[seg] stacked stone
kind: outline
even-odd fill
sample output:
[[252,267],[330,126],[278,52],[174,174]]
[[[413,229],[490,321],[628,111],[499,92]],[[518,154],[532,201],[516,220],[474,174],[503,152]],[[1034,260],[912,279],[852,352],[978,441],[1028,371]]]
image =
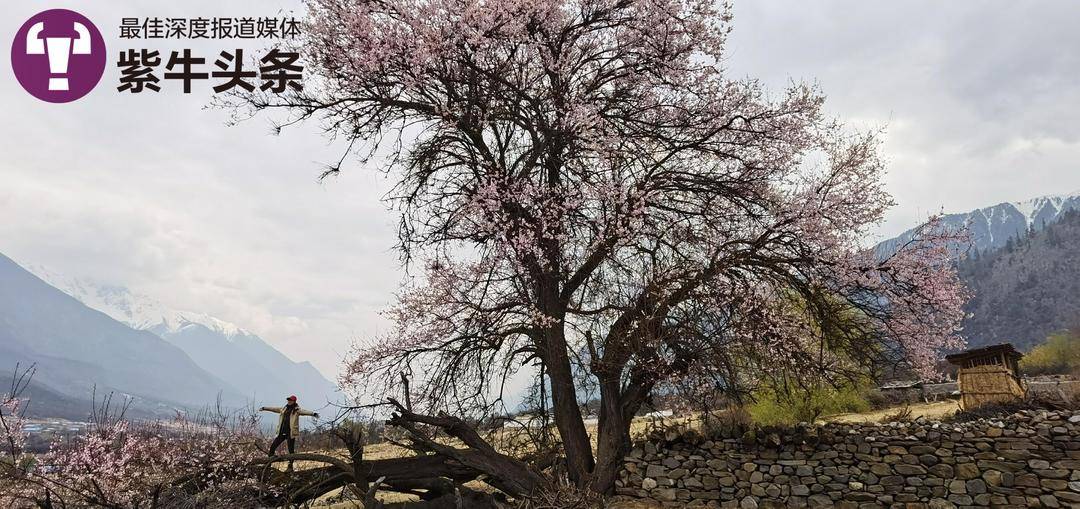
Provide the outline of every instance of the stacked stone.
[[952,423],[922,421],[880,424],[828,424],[820,427],[802,426],[780,430],[749,432],[741,437],[706,440],[692,433],[638,443],[627,457],[616,488],[619,496],[653,500],[667,507],[695,506],[753,508],[761,507],[922,508],[980,507],[1080,507],[1080,413],[1031,410],[1004,418]]

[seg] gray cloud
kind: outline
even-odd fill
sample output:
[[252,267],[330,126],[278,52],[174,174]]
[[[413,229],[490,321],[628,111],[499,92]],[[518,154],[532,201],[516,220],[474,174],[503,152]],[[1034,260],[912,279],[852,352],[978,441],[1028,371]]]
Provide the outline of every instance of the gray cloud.
[[790,79],[817,80],[829,96],[828,110],[860,127],[887,126],[885,152],[890,161],[889,188],[898,201],[879,233],[889,236],[940,210],[957,211],[1008,201],[1080,190],[1078,123],[1071,120],[1080,105],[1079,35],[1067,20],[1079,19],[1080,4],[1073,2],[872,2],[840,1],[818,2],[735,2],[735,27],[727,66],[734,74],[759,77],[772,86],[782,86]]
[[[0,124],[0,251],[21,261],[45,264],[64,273],[124,284],[173,306],[206,312],[253,330],[294,358],[309,359],[331,376],[351,340],[368,337],[386,326],[377,313],[391,298],[403,274],[392,250],[394,217],[380,201],[389,184],[380,174],[356,164],[339,177],[319,184],[320,164],[337,159],[343,147],[326,142],[313,124],[273,136],[264,117],[227,128],[228,112],[206,108],[208,93],[131,96],[116,93],[115,54],[121,46],[116,29],[122,16],[264,16],[300,8],[299,2],[196,2],[126,5],[96,3],[78,8],[99,25],[113,46],[104,82],[88,97],[69,105],[45,105],[24,93],[9,72],[8,52],[0,52],[0,92],[8,121]],[[733,75],[757,77],[776,89],[793,79],[817,80],[829,96],[828,110],[859,127],[888,126],[885,151],[891,163],[888,184],[898,202],[878,234],[893,234],[943,208],[950,211],[1080,189],[1078,122],[1073,118],[1080,105],[1080,37],[1071,25],[1080,13],[1076,2],[811,2],[742,0],[735,3],[735,28],[726,65]],[[7,41],[22,21],[45,6],[16,3],[6,7],[0,30]],[[189,46],[209,56],[236,45],[219,42],[180,45],[174,42],[147,45],[168,50]]]

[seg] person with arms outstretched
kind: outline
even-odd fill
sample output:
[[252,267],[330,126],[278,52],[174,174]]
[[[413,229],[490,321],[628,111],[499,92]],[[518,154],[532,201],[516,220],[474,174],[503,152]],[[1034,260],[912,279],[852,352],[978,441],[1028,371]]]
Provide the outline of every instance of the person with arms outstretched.
[[[295,453],[295,440],[299,433],[299,416],[311,416],[315,418],[319,416],[317,412],[313,412],[300,408],[297,403],[297,397],[293,395],[287,398],[287,404],[283,407],[261,407],[260,411],[274,412],[279,414],[279,421],[276,428],[277,434],[270,447],[269,452],[269,456],[275,456],[277,448],[284,442],[287,444],[289,454]],[[291,459],[289,462],[289,469],[293,468]]]

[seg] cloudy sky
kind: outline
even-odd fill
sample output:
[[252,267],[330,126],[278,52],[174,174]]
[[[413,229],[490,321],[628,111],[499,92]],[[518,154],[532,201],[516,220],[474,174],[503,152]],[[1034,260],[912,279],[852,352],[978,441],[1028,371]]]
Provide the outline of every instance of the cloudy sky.
[[[174,91],[133,97],[115,92],[118,47],[192,48],[209,56],[237,46],[232,42],[123,44],[118,38],[120,17],[270,16],[300,9],[300,3],[280,0],[199,2],[140,2],[136,8],[101,0],[78,8],[101,28],[111,51],[104,81],[87,97],[66,105],[45,104],[24,93],[9,71],[8,51],[0,52],[0,96],[7,121],[0,124],[0,252],[22,263],[40,264],[67,275],[127,286],[176,308],[204,312],[252,330],[294,359],[310,360],[331,378],[351,341],[368,337],[385,327],[377,312],[390,300],[403,275],[392,249],[394,216],[379,202],[389,185],[382,176],[356,163],[339,177],[321,183],[316,180],[322,164],[337,158],[342,147],[321,137],[316,126],[303,126],[274,137],[264,117],[228,127],[228,112],[209,107],[208,85],[187,96]],[[858,127],[887,127],[888,186],[898,203],[875,236],[891,236],[938,211],[959,211],[1044,195],[1080,191],[1080,86],[1080,36],[1073,23],[1080,18],[1079,2],[816,1],[812,2],[744,0],[735,2],[735,25],[726,65],[733,75],[759,78],[775,89],[793,80],[816,80],[829,95],[828,110]],[[44,8],[68,6],[59,2],[18,2],[5,6],[0,31],[8,42],[25,19]]]

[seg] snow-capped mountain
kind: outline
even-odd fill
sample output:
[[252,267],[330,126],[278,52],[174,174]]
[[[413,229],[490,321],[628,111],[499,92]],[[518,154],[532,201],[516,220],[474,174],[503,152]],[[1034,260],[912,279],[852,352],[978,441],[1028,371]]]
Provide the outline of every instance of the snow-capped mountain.
[[70,295],[89,307],[105,313],[114,319],[140,330],[154,330],[162,332],[177,332],[186,326],[201,325],[229,339],[241,334],[251,333],[233,324],[199,312],[175,310],[168,307],[148,296],[133,292],[126,287],[101,283],[92,280],[68,277],[41,265],[23,264],[25,268],[46,282]]
[[18,365],[24,369],[31,365],[36,367],[31,394],[40,404],[32,412],[51,412],[40,416],[63,416],[71,418],[85,418],[101,396],[112,393],[122,398],[133,397],[131,410],[141,415],[172,415],[177,408],[197,408],[214,402],[216,395],[227,405],[241,405],[246,399],[227,382],[203,368],[181,348],[148,331],[134,329],[84,304],[32,274],[0,253],[0,374],[10,377]]
[[274,348],[257,335],[234,324],[203,313],[173,309],[150,297],[134,292],[123,286],[100,283],[92,280],[68,277],[41,265],[24,265],[35,275],[84,304],[136,329],[151,332],[184,351],[200,367],[225,381],[243,395],[255,401],[277,402],[289,394],[298,394],[309,407],[318,408],[335,399],[336,387],[308,362],[295,362]]
[[1041,197],[1022,202],[1013,202],[1012,204],[1026,219],[1030,226],[1040,229],[1058,218],[1062,212],[1076,208],[1080,203],[1080,189],[1071,193],[1061,195]]
[[[1023,235],[1028,230],[1039,231],[1059,218],[1062,213],[1068,210],[1080,209],[1080,190],[1072,193],[1040,197],[1020,202],[1006,202],[968,212],[947,214],[942,219],[946,226],[959,229],[966,226],[971,235],[972,247],[984,252],[995,250],[1006,245],[1009,241]],[[913,228],[896,237],[879,243],[876,248],[879,255],[884,256],[893,252],[902,244],[910,240],[915,231]]]

